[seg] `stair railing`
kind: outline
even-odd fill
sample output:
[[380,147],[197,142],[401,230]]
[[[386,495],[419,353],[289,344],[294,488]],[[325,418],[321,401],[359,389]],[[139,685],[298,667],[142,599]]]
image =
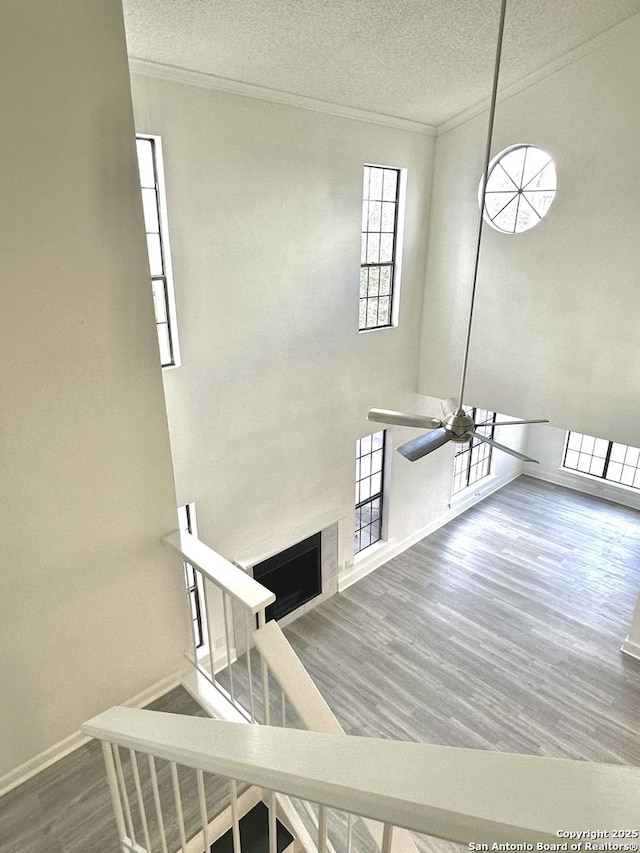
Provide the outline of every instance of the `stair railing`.
[[[275,601],[275,595],[240,568],[216,552],[196,537],[185,531],[175,531],[162,540],[178,553],[196,574],[198,589],[202,591],[203,623],[206,640],[203,653],[196,645],[195,635],[192,635],[192,655],[187,655],[193,667],[213,687],[229,701],[244,718],[251,722],[258,722],[251,655],[252,635],[256,628],[265,625],[265,608]],[[241,648],[244,653],[248,695],[242,702],[236,694],[233,664],[240,655]],[[269,725],[269,678],[267,664],[263,661],[261,668],[263,711],[261,722]],[[187,607],[192,607],[186,586]],[[218,677],[223,669],[226,676],[224,682]]]
[[[578,849],[578,845],[560,846],[577,838],[618,838],[622,827],[634,832],[640,810],[640,768],[385,740],[234,723],[127,708],[113,708],[84,724],[83,733],[101,740],[122,850],[132,853],[174,852],[199,853],[209,850],[213,837],[210,814],[215,813],[206,780],[222,781],[229,791],[234,853],[242,853],[238,819],[238,784],[260,787],[270,809],[269,851],[276,853],[276,793],[318,804],[319,829],[312,853],[326,853],[328,846],[328,809],[380,821],[383,825],[381,853],[391,853],[395,827],[485,849],[547,850]],[[185,822],[184,773],[191,774],[199,819],[199,829],[191,838]],[[334,838],[335,849],[348,849],[348,838],[343,844]],[[146,757],[147,770],[142,775],[140,757]],[[121,753],[129,754],[125,771]],[[168,827],[179,830],[169,839]],[[177,784],[178,768],[184,779]],[[519,845],[500,848],[492,845]]]

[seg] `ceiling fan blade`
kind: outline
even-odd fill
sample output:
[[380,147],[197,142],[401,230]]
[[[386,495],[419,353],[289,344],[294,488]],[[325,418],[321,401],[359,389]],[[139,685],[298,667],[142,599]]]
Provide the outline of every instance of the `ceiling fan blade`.
[[430,429],[434,429],[439,427],[443,424],[440,419],[430,417],[416,414],[405,413],[391,410],[373,408],[369,410],[367,417],[369,421]]
[[525,420],[497,421],[492,425],[497,426],[513,425],[526,424],[549,423],[548,419],[525,419]]
[[523,461],[528,462],[534,462],[538,464],[538,460],[536,460],[497,442],[479,433],[474,431],[470,435],[482,442],[490,445],[495,448]]
[[457,399],[452,397],[450,397],[441,401],[441,406],[443,414],[445,417],[453,412],[455,412],[458,406]]
[[451,439],[451,433],[443,427],[441,427],[431,432],[422,435],[414,439],[399,446],[396,450],[403,456],[411,461],[415,461],[430,453],[446,443]]

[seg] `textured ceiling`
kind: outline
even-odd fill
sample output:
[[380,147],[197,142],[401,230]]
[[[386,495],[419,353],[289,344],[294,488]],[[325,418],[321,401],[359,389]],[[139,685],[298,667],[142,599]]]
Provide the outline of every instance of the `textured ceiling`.
[[[335,104],[438,125],[483,100],[488,95],[494,55],[499,8],[499,0],[123,0],[130,56],[308,97]],[[640,11],[640,0],[510,0],[507,11],[501,85],[510,85]]]

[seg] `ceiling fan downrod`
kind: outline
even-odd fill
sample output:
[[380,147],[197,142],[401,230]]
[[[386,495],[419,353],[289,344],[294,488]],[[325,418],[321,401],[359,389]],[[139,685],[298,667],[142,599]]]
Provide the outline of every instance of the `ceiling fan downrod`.
[[482,240],[487,177],[491,158],[491,153],[497,96],[506,13],[507,0],[502,0],[501,4],[491,97],[489,113],[487,135],[482,182],[482,197],[477,234],[470,303],[467,326],[460,387],[458,398],[457,412],[462,412],[470,343],[480,255]]

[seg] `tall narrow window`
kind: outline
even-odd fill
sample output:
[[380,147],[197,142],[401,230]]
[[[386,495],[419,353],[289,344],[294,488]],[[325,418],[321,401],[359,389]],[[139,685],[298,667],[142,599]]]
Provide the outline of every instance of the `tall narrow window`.
[[392,326],[394,293],[398,290],[400,244],[401,170],[393,168],[364,165],[363,192],[359,320],[360,331]]
[[382,512],[384,468],[385,432],[383,430],[356,440],[355,532],[355,554],[382,539]]
[[[473,485],[490,474],[492,454],[492,447],[472,437],[469,443],[461,446],[454,456],[454,463],[452,487],[451,492],[452,496]],[[494,431],[495,413],[487,410],[465,407],[465,412],[473,418],[476,431],[489,438],[493,438]]]
[[[205,617],[203,607],[204,596],[202,586],[203,581],[200,573],[195,571],[192,565],[184,561],[185,581],[187,590],[194,643],[196,650],[205,648]],[[197,528],[195,510],[195,503],[179,506],[178,513],[179,529],[197,537]]]
[[564,468],[602,479],[617,485],[622,485],[640,490],[640,448],[592,436],[568,431],[563,464]]
[[161,142],[158,136],[137,135],[136,140],[148,254],[161,363],[163,367],[179,366],[180,361],[174,291],[170,256]]

